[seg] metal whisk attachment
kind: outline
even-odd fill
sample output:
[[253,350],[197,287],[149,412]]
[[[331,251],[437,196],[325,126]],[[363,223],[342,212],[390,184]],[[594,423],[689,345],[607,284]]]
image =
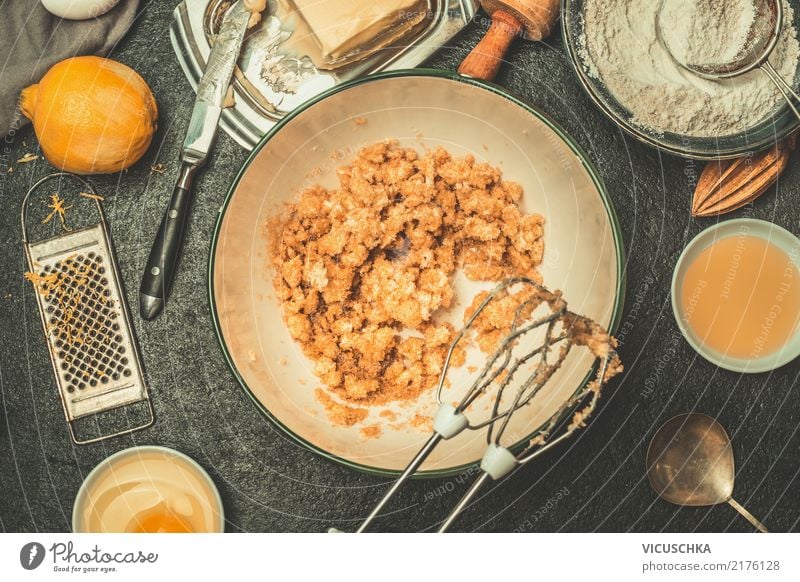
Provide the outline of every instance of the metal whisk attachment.
[[[436,392],[439,409],[435,417],[432,435],[357,530],[364,532],[400,488],[419,468],[441,441],[453,438],[465,430],[486,430],[487,449],[481,463],[482,472],[442,525],[439,531],[446,531],[489,479],[498,480],[568,437],[583,424],[595,407],[600,396],[602,384],[623,369],[614,350],[615,341],[599,325],[588,319],[570,312],[560,293],[551,292],[531,279],[523,277],[505,279],[482,299],[452,343],[447,354]],[[533,401],[563,363],[575,345],[588,348],[600,360],[595,377],[564,402],[550,418],[545,427],[521,452],[514,453],[502,444],[513,414]],[[491,312],[493,304],[510,298],[517,303],[508,333],[497,343],[495,351],[489,356],[457,405],[444,402],[442,395],[454,354],[460,342],[486,317],[497,317]],[[471,422],[467,417],[473,404],[482,397],[494,399],[487,419]]]

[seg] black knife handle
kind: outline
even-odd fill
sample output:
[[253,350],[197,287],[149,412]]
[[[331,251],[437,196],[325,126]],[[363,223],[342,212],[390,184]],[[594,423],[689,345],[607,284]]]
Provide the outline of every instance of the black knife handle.
[[160,225],[143,274],[140,290],[140,313],[142,318],[146,320],[154,319],[162,310],[170,292],[180,253],[191,197],[191,188],[193,176],[198,166],[184,163]]

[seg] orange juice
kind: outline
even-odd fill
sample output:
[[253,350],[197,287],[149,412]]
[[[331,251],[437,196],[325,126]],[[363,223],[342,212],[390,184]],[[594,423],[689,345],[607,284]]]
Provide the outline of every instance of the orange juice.
[[780,350],[796,333],[800,316],[800,271],[787,253],[764,239],[754,236],[740,235],[723,238],[702,251],[688,266],[682,283],[681,296],[684,323],[692,330],[697,340],[720,354],[746,359],[758,359]]

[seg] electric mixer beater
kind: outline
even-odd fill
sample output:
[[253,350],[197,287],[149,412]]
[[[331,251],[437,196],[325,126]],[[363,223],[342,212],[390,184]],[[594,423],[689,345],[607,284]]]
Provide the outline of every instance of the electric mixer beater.
[[[408,479],[412,477],[437,446],[444,440],[452,439],[466,430],[486,430],[487,448],[480,465],[481,473],[439,528],[440,533],[449,528],[489,479],[498,480],[567,438],[582,426],[594,410],[601,395],[601,388],[608,380],[622,371],[622,365],[615,351],[616,342],[601,326],[589,319],[570,312],[560,292],[551,292],[530,278],[514,277],[503,281],[483,297],[451,344],[435,391],[439,408],[434,420],[433,433],[358,529],[358,533],[364,532]],[[587,349],[598,359],[594,376],[561,404],[545,425],[521,451],[514,452],[503,444],[513,414],[534,401],[565,361],[574,345]],[[497,317],[490,311],[496,303],[510,299],[517,303],[508,333],[499,341],[495,350],[487,359],[458,404],[454,405],[443,401],[443,392],[455,349],[483,316]],[[494,399],[487,419],[471,422],[467,417],[476,401],[483,397]]]

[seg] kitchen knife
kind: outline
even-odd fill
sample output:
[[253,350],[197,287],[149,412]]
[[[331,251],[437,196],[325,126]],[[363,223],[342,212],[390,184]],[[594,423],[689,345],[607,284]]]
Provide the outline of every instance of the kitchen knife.
[[214,142],[220,117],[228,92],[232,76],[251,14],[245,7],[243,0],[238,0],[226,13],[211,50],[205,71],[198,85],[196,99],[181,154],[181,168],[177,182],[162,220],[147,262],[140,289],[140,314],[143,319],[151,320],[160,314],[170,291],[178,262],[189,205],[194,174],[205,161]]

